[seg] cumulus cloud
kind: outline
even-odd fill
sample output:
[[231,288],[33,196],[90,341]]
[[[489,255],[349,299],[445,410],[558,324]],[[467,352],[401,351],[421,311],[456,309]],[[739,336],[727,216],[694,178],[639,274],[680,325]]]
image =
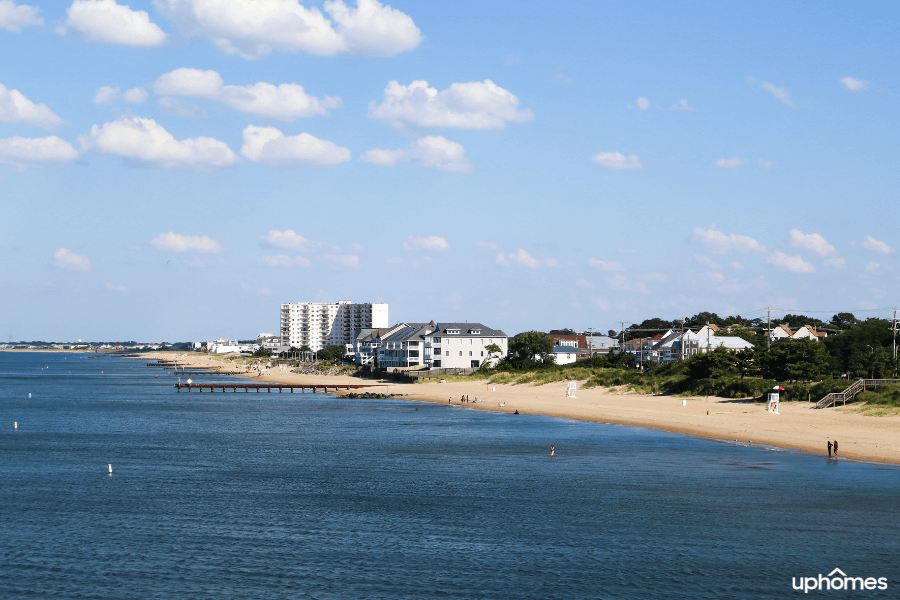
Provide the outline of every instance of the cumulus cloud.
[[308,258],[300,256],[291,257],[284,255],[275,255],[271,256],[264,256],[258,260],[261,265],[273,267],[309,267],[312,263]]
[[761,87],[761,88],[770,92],[778,99],[789,106],[793,106],[794,102],[787,90],[783,87],[778,87],[769,82],[762,82],[753,77],[748,77],[747,80],[752,83]]
[[482,82],[454,83],[448,88],[439,92],[423,80],[413,81],[409,86],[401,85],[396,81],[391,81],[384,90],[384,99],[381,105],[370,104],[369,116],[387,122],[399,130],[444,127],[475,129],[499,129],[505,127],[507,122],[524,122],[534,119],[531,109],[518,110],[519,99],[507,90],[486,79]]
[[823,257],[827,257],[837,253],[836,249],[823,238],[820,234],[816,233],[804,234],[797,229],[793,229],[790,233],[790,245],[795,248],[809,250]]
[[403,247],[408,250],[443,251],[448,249],[449,245],[446,240],[442,237],[434,235],[428,236],[409,236],[406,242],[403,243]]
[[878,241],[871,236],[867,235],[865,240],[859,244],[860,246],[870,251],[882,254],[889,254],[894,252],[894,248],[882,241]]
[[24,27],[43,25],[44,19],[37,16],[39,8],[27,5],[21,5],[17,6],[12,0],[0,0],[0,28],[5,29],[12,33],[19,33]]
[[867,85],[867,82],[853,78],[848,76],[849,77],[842,78],[839,82],[847,89],[851,91],[860,91],[866,89]]
[[178,24],[187,35],[201,35],[207,37],[223,52],[239,55],[247,59],[257,59],[273,51],[292,52],[302,51],[313,55],[361,55],[390,56],[416,48],[424,37],[408,15],[374,0],[357,0],[357,8],[350,8],[341,0],[327,0],[323,5],[324,13],[315,7],[306,8],[297,0],[257,0],[251,3],[228,0],[157,0],[156,7]]
[[750,237],[738,234],[726,234],[716,229],[714,225],[708,229],[700,228],[695,228],[692,237],[692,242],[704,245],[714,252],[718,253],[741,252],[761,252],[766,250],[756,240]]
[[322,259],[325,263],[334,268],[356,269],[360,268],[359,259],[358,255],[342,254],[329,254],[323,256]]
[[17,90],[7,88],[0,82],[0,122],[28,124],[35,125],[49,129],[58,125],[63,121],[44,104],[36,105]]
[[30,138],[14,137],[0,140],[0,162],[19,166],[64,164],[73,162],[79,158],[80,154],[71,144],[56,136],[50,136],[42,138]]
[[647,98],[643,97],[639,97],[636,102],[637,106],[640,110],[645,111],[650,107],[650,102]]
[[235,110],[281,121],[293,121],[298,118],[329,114],[328,110],[338,108],[343,104],[339,97],[325,97],[321,99],[306,93],[303,86],[293,83],[276,85],[264,82],[246,86],[225,85],[218,72],[210,70],[205,71],[191,68],[180,68],[162,75],[155,82],[153,87],[155,94],[163,96],[176,96],[200,98],[219,102]]
[[368,151],[360,158],[364,161],[381,166],[393,166],[401,162],[409,162],[422,167],[431,167],[447,171],[467,173],[471,171],[471,166],[465,154],[465,150],[461,144],[448,140],[441,136],[424,136],[405,148],[394,150],[375,149]]
[[881,266],[880,263],[871,260],[865,268],[866,271],[873,271],[877,269]]
[[795,255],[791,256],[781,252],[775,252],[767,257],[767,262],[773,265],[787,270],[793,273],[810,273],[815,272],[815,267],[811,264],[803,260],[800,255]]
[[123,116],[119,120],[107,123],[100,127],[94,124],[90,133],[79,138],[83,149],[97,153],[121,156],[128,162],[138,165],[170,169],[188,168],[207,171],[236,165],[240,160],[224,142],[208,137],[189,138],[182,140],[177,140],[167,131],[153,120],[137,117]]
[[687,99],[681,99],[679,103],[672,106],[670,110],[679,110],[692,111],[695,109],[689,105]]
[[67,19],[56,30],[59,34],[64,35],[73,30],[92,42],[119,44],[142,47],[155,47],[163,45],[167,42],[167,35],[154,23],[150,19],[147,11],[134,11],[128,6],[119,5],[113,0],[75,0],[67,11]]
[[351,160],[350,150],[332,142],[317,138],[307,133],[301,133],[295,136],[286,136],[279,130],[273,127],[260,127],[251,125],[243,130],[243,142],[241,155],[255,162],[261,162],[271,166],[286,167],[322,167],[336,165]]
[[106,289],[112,291],[121,292],[123,293],[128,291],[127,287],[121,284],[115,284],[108,282],[105,285]]
[[54,255],[53,264],[57,267],[70,270],[89,271],[91,270],[90,260],[87,256],[79,255],[64,248],[60,248]]
[[147,91],[142,87],[133,88],[120,95],[120,89],[109,86],[104,86],[97,89],[93,98],[92,102],[96,104],[111,103],[120,99],[128,103],[139,104],[144,102],[148,96]]
[[189,252],[215,254],[223,252],[224,248],[220,242],[213,240],[207,236],[188,236],[175,233],[171,232],[160,234],[151,241],[151,245],[160,250],[167,251],[171,251],[184,253]]
[[495,259],[496,264],[507,266],[514,265],[519,265],[534,269],[542,267],[559,267],[559,263],[555,259],[551,258],[541,260],[533,258],[525,249],[520,249],[509,254],[499,253]]
[[621,270],[622,266],[619,262],[613,261],[606,261],[590,258],[588,260],[588,264],[594,267],[598,268],[602,270],[609,271]]
[[605,153],[598,153],[591,158],[592,162],[601,166],[614,169],[635,169],[644,168],[641,160],[635,155],[624,156],[621,152],[609,152]]
[[746,163],[746,159],[736,157],[729,159],[720,159],[716,160],[714,164],[717,168],[722,169],[734,169],[739,167]]
[[272,229],[262,237],[262,243],[267,246],[308,252],[316,250],[324,246],[323,243],[307,239],[290,229],[282,231]]

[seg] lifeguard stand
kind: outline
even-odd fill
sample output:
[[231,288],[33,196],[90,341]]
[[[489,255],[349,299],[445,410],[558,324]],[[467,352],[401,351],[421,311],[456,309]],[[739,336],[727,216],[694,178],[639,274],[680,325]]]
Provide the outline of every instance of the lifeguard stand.
[[566,391],[566,397],[576,398],[577,382],[572,381],[568,383]]
[[778,409],[779,407],[779,395],[778,390],[784,388],[779,388],[779,385],[772,389],[776,390],[776,391],[768,393],[768,398],[766,406],[766,410],[773,414],[780,414]]

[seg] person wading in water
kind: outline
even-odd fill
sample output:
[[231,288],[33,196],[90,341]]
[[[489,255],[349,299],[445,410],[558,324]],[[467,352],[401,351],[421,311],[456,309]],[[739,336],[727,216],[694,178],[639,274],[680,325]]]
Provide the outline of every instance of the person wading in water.
[[838,451],[838,442],[836,439],[833,444],[834,456],[837,457]]
[[828,457],[831,458],[832,456],[832,442],[829,440],[827,444],[828,453]]

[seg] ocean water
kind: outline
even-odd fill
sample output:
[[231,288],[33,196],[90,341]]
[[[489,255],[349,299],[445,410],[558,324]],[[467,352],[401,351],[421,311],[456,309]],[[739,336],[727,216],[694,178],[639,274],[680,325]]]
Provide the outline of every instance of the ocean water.
[[[73,354],[0,353],[0,598],[138,598],[499,599],[672,598],[899,597],[900,468],[700,439],[633,427],[578,422],[540,416],[490,413],[408,401],[346,400],[323,394],[175,393],[174,377],[140,359],[94,358]],[[886,577],[887,591],[805,593],[792,589],[792,578],[826,575],[836,568],[851,576]]]

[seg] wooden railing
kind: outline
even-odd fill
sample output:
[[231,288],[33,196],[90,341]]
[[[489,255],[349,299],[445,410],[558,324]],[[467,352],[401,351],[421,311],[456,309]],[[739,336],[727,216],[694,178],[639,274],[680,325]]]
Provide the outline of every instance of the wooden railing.
[[880,385],[894,383],[900,383],[899,379],[865,379],[856,381],[842,392],[829,393],[817,402],[816,409],[835,406],[841,401],[841,405],[845,405],[847,400],[850,400],[863,390],[870,387],[876,389]]

